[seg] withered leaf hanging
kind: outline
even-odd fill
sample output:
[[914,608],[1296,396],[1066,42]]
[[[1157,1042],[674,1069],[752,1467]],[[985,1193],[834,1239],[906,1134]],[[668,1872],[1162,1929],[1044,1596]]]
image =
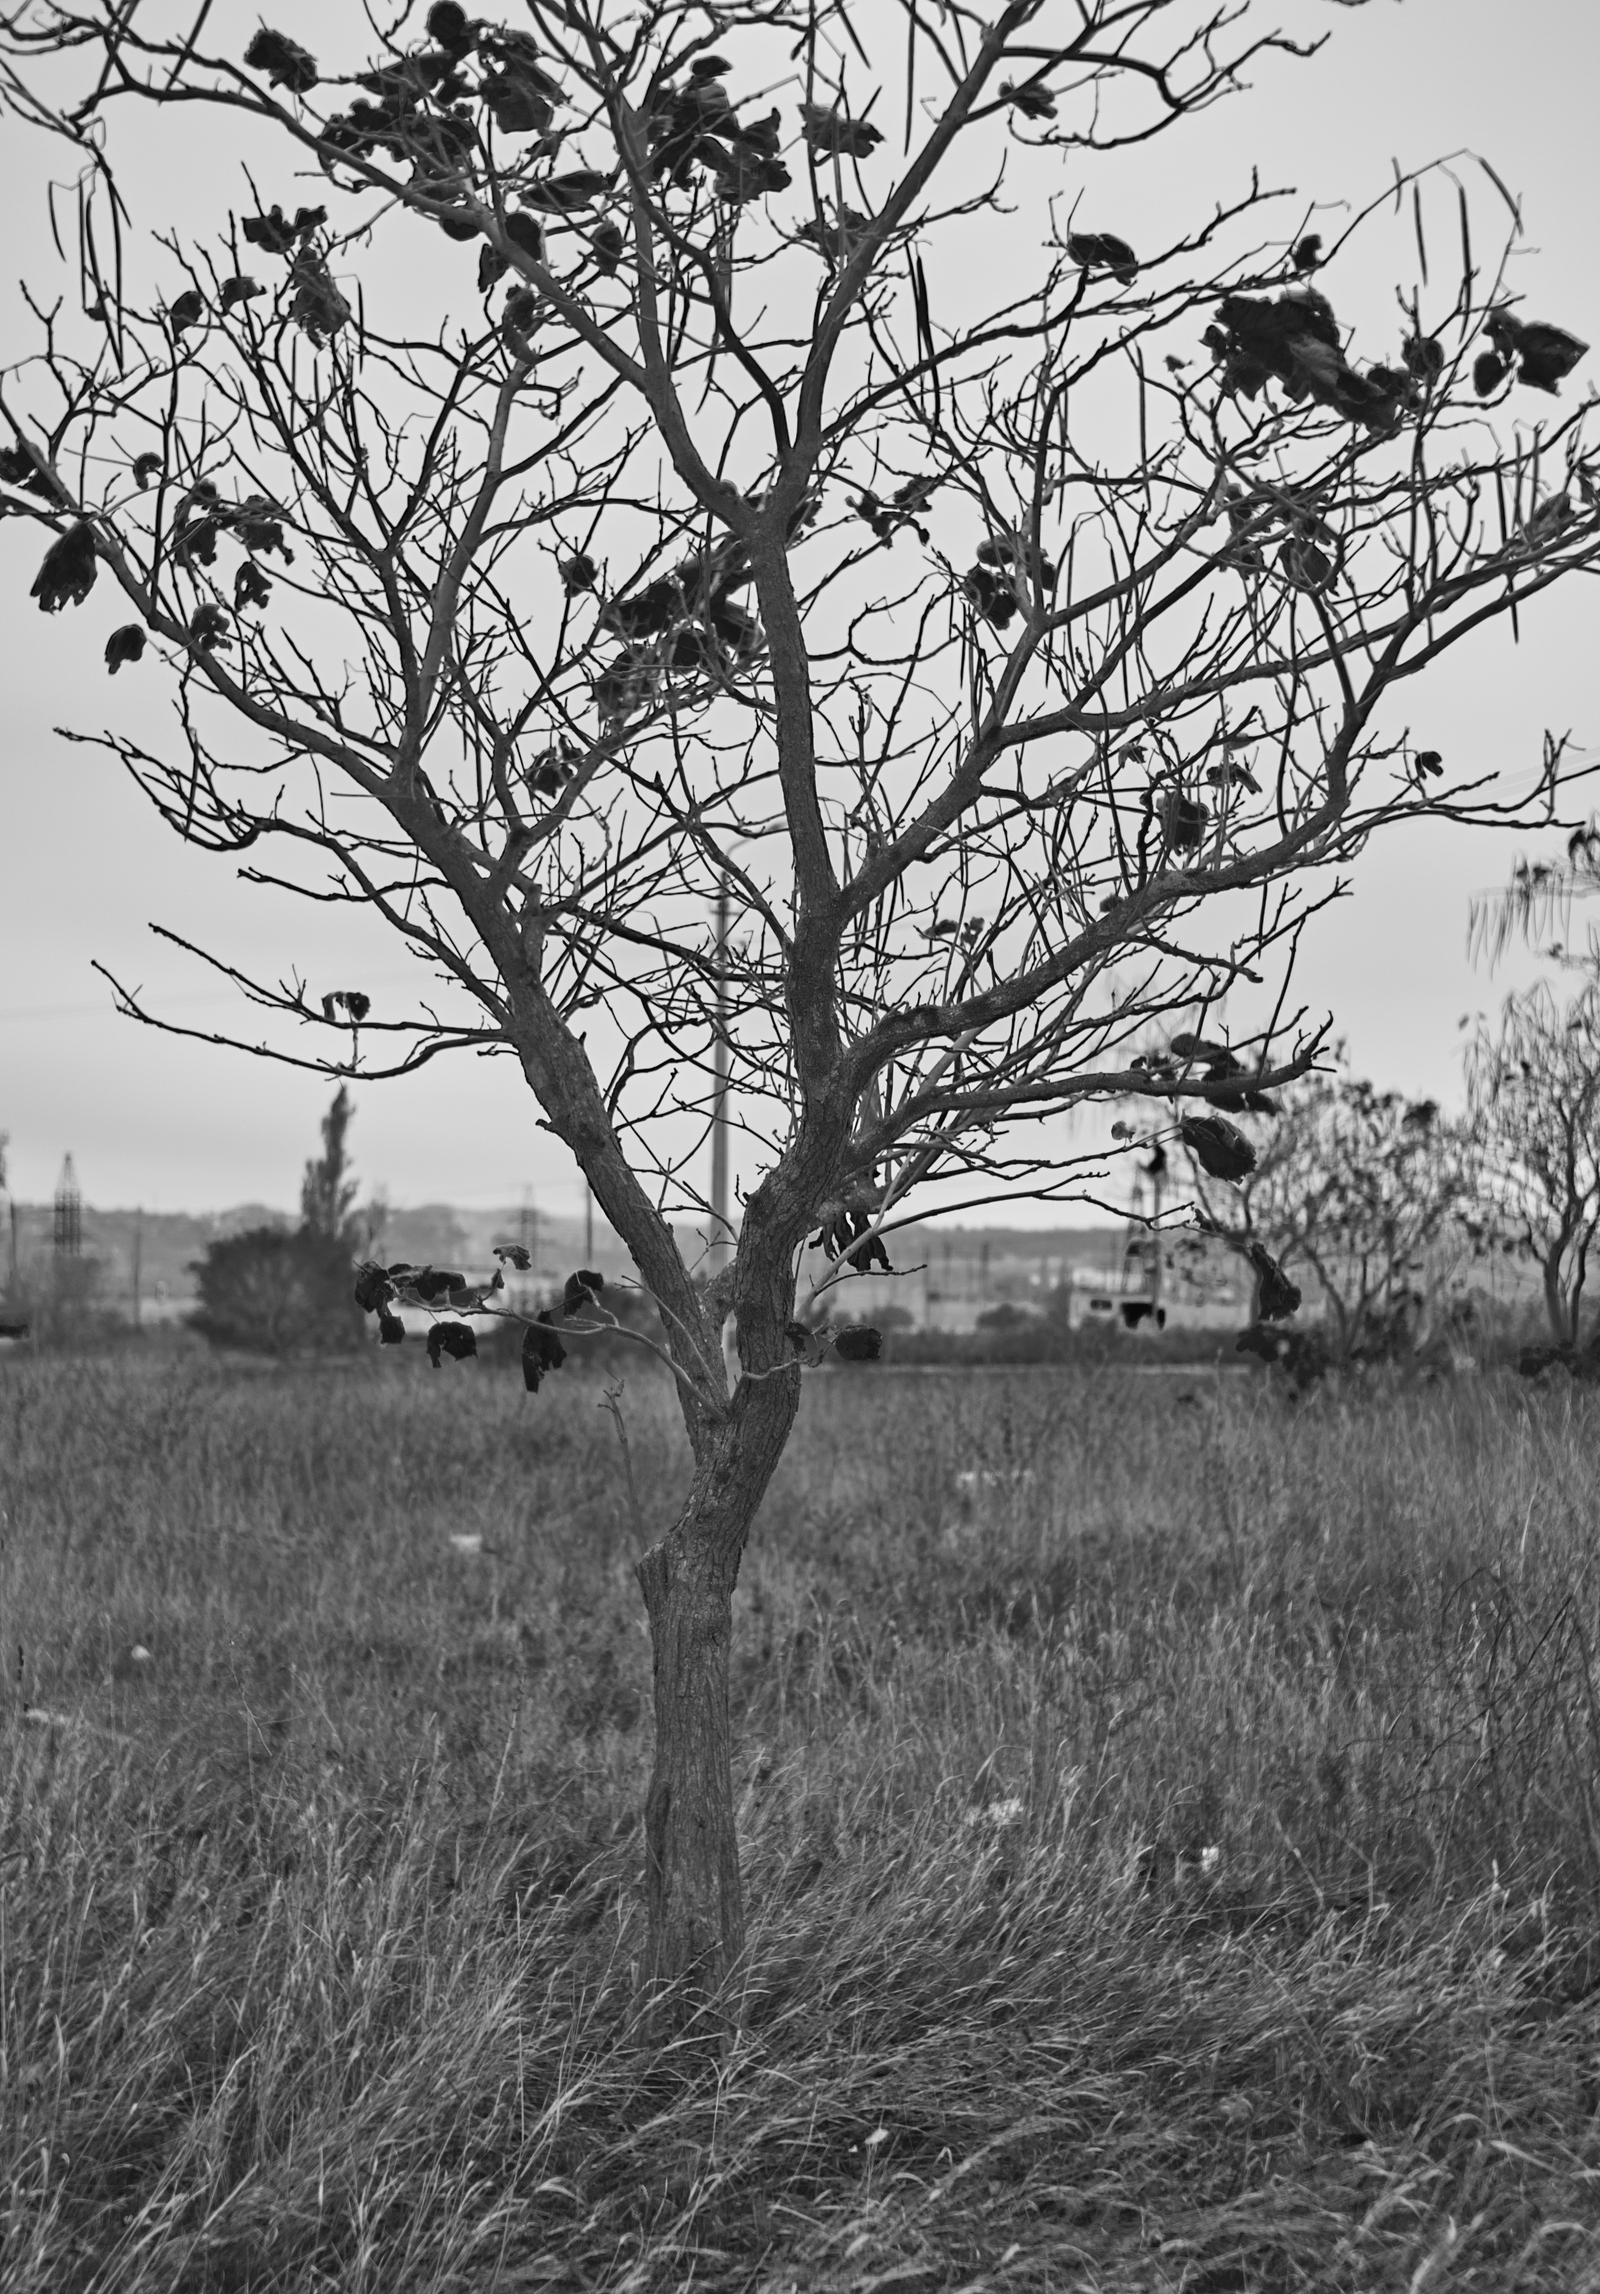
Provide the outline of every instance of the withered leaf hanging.
[[142,626],[130,623],[113,632],[105,647],[105,660],[108,671],[114,675],[123,663],[138,663],[145,649],[146,634]]
[[1256,1165],[1255,1148],[1235,1126],[1219,1115],[1184,1117],[1179,1126],[1180,1136],[1205,1171],[1212,1177],[1235,1182],[1249,1175]]
[[438,1369],[442,1355],[447,1354],[454,1360],[463,1360],[477,1356],[476,1335],[468,1325],[458,1322],[440,1321],[434,1323],[428,1333],[426,1344],[430,1365]]
[[526,1327],[521,1352],[521,1362],[525,1388],[531,1392],[537,1392],[543,1378],[548,1372],[560,1368],[566,1359],[566,1350],[559,1335],[551,1325],[548,1314],[542,1314]]
[[318,69],[315,57],[281,32],[263,27],[255,35],[245,53],[244,60],[247,66],[266,75],[270,86],[285,86],[294,94],[306,94],[318,84]]
[[376,1262],[364,1261],[358,1264],[355,1272],[354,1295],[356,1302],[364,1312],[371,1313],[387,1305],[393,1299],[394,1291],[389,1271]]
[[858,159],[868,157],[883,138],[883,132],[867,121],[850,119],[837,108],[802,103],[801,112],[805,141],[816,155],[837,155]]
[[344,1010],[353,1024],[358,1025],[365,1021],[370,1011],[370,998],[362,991],[331,991],[321,999],[322,1014],[326,1021],[332,1022],[336,1008]]
[[1107,233],[1069,233],[1066,245],[1069,258],[1087,271],[1104,270],[1111,272],[1121,284],[1132,285],[1139,266],[1138,258],[1131,246],[1116,235]]
[[465,1277],[458,1272],[428,1266],[411,1273],[408,1286],[420,1301],[428,1305],[447,1296],[453,1290],[463,1288]]
[[91,593],[97,577],[97,562],[92,528],[86,523],[77,523],[55,541],[47,551],[30,592],[45,613],[54,614],[67,604],[81,605]]
[[246,241],[259,247],[266,253],[287,256],[293,253],[299,241],[326,222],[326,208],[300,207],[292,219],[286,219],[281,205],[275,204],[265,214],[243,219],[240,232]]
[[595,1300],[605,1287],[604,1276],[594,1270],[580,1269],[569,1275],[564,1286],[562,1305],[563,1314],[570,1317],[580,1312],[592,1310]]

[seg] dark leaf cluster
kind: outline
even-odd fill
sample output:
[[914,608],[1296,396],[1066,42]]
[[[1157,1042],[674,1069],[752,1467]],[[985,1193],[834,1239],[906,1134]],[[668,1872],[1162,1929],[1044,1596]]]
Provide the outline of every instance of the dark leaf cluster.
[[545,1374],[561,1367],[567,1359],[566,1350],[555,1327],[553,1314],[547,1309],[526,1327],[520,1356],[525,1389],[537,1393]]
[[659,91],[650,119],[650,166],[653,179],[667,178],[675,189],[690,190],[702,170],[710,174],[717,197],[729,204],[740,204],[788,187],[792,177],[779,156],[779,115],[776,110],[760,120],[741,123],[724,83],[729,66],[722,57],[698,57],[687,77]]
[[1310,286],[1300,286],[1275,297],[1225,296],[1216,309],[1216,322],[1203,334],[1226,392],[1254,400],[1270,380],[1276,380],[1292,403],[1309,398],[1374,431],[1394,430],[1404,413],[1421,402],[1417,378],[1405,369],[1376,365],[1359,374],[1344,355],[1338,323],[1327,299]]
[[606,1287],[603,1275],[591,1269],[579,1269],[568,1276],[563,1288],[562,1313],[569,1317],[592,1310],[594,1303]]
[[318,348],[338,334],[352,316],[351,307],[332,279],[323,256],[308,244],[300,249],[290,265],[290,282],[293,289],[290,306],[291,318]]
[[315,57],[282,33],[263,27],[252,40],[243,57],[246,65],[266,76],[271,86],[282,86],[299,95],[306,94],[318,84],[318,69]]
[[1208,1105],[1219,1112],[1277,1115],[1278,1105],[1271,1095],[1245,1083],[1235,1081],[1247,1075],[1247,1070],[1228,1046],[1190,1035],[1173,1037],[1170,1049],[1180,1059],[1206,1062],[1198,1079],[1200,1085],[1225,1087],[1206,1091]]
[[475,1357],[477,1353],[476,1335],[468,1324],[442,1320],[431,1325],[426,1340],[426,1349],[430,1365],[437,1370],[443,1355],[448,1354],[452,1360],[463,1360]]
[[1106,233],[1071,233],[1066,242],[1068,257],[1086,272],[1107,271],[1124,285],[1133,285],[1139,266],[1138,257],[1128,243],[1115,235]]
[[1174,851],[1188,851],[1197,848],[1203,839],[1210,817],[1210,807],[1201,799],[1189,796],[1178,788],[1168,788],[1147,793],[1147,802],[1160,826],[1165,843]]
[[565,90],[541,65],[536,45],[528,35],[505,29],[479,32],[478,52],[485,69],[477,90],[478,98],[488,110],[499,133],[511,136],[542,134],[551,126],[556,108],[566,101]]
[[1053,588],[1057,570],[1049,558],[1037,555],[1028,563],[1010,535],[989,536],[978,548],[975,562],[962,580],[962,592],[986,621],[1004,631],[1025,604],[1027,584],[1034,576],[1045,590]]
[[0,481],[13,488],[49,500],[57,499],[61,491],[45,471],[41,470],[25,446],[0,448]]
[[208,601],[199,607],[189,622],[188,635],[191,643],[200,650],[215,650],[227,641],[229,630],[228,616],[222,608]]
[[1250,492],[1238,485],[1230,485],[1223,505],[1232,534],[1224,558],[1242,569],[1261,570],[1265,564],[1264,544],[1275,535],[1282,535],[1276,557],[1277,567],[1292,587],[1312,594],[1327,590],[1340,573],[1344,551],[1339,535],[1322,514],[1321,504],[1275,491]]
[[243,238],[266,253],[291,258],[299,246],[327,221],[327,210],[323,206],[298,208],[293,218],[286,218],[281,205],[275,204],[263,214],[244,218],[240,226]]
[[612,178],[594,169],[579,169],[545,178],[527,188],[523,196],[528,207],[540,212],[562,215],[574,213],[597,203],[610,190]]
[[53,542],[47,551],[29,594],[38,600],[41,611],[53,615],[69,603],[79,606],[86,601],[94,586],[98,571],[92,526],[79,521]]
[[1543,322],[1523,322],[1504,309],[1492,313],[1485,328],[1495,348],[1479,355],[1474,366],[1474,385],[1480,396],[1489,396],[1511,372],[1519,383],[1555,395],[1559,385],[1587,353],[1589,346],[1559,327]]
[[847,1256],[854,1272],[864,1274],[873,1266],[888,1274],[894,1272],[881,1236],[862,1242],[870,1234],[879,1206],[869,1194],[859,1192],[826,1200],[818,1209],[819,1230],[811,1239],[810,1247],[822,1249],[831,1262]]
[[838,265],[847,262],[860,235],[868,226],[871,218],[847,205],[840,205],[829,221],[826,210],[822,221],[814,217],[800,226],[797,237],[814,248],[829,264]]
[[1002,100],[1024,117],[1034,121],[1047,121],[1056,117],[1056,100],[1054,94],[1046,87],[1036,82],[1017,84],[1004,82],[1000,91]]
[[858,159],[867,158],[883,139],[883,132],[866,120],[852,120],[837,106],[821,106],[807,102],[801,105],[803,134],[808,147],[817,156],[830,158],[836,156]]
[[885,504],[872,489],[863,488],[851,503],[853,512],[866,522],[880,543],[892,543],[901,527],[909,525],[925,547],[929,538],[927,530],[919,523],[919,515],[927,509],[941,480],[939,474],[923,474],[904,481]]
[[270,600],[271,584],[259,567],[249,558],[236,571],[232,601],[236,612],[249,608],[263,610]]
[[749,663],[761,649],[760,625],[736,598],[753,581],[746,551],[737,540],[727,540],[695,554],[672,571],[629,593],[609,599],[601,609],[599,626],[625,640],[625,648],[595,680],[593,691],[598,710],[605,720],[622,720],[651,705],[661,692],[663,680],[675,674],[724,675]]
[[604,221],[595,228],[591,242],[591,253],[597,269],[602,276],[611,277],[617,273],[625,250],[625,238],[621,227],[612,221]]
[[109,673],[115,675],[122,664],[136,664],[142,657],[146,643],[146,632],[140,624],[128,624],[113,632],[105,647],[105,661]]
[[578,754],[564,741],[539,753],[531,762],[528,773],[529,784],[539,795],[555,800],[574,775]]
[[368,1016],[371,1006],[369,997],[362,991],[331,991],[321,998],[322,1015],[325,1021],[332,1021],[337,1010],[344,1011],[353,1025],[359,1026]]
[[1223,1116],[1190,1116],[1182,1119],[1179,1126],[1180,1138],[1209,1176],[1236,1183],[1248,1175],[1256,1166],[1256,1150],[1240,1131]]

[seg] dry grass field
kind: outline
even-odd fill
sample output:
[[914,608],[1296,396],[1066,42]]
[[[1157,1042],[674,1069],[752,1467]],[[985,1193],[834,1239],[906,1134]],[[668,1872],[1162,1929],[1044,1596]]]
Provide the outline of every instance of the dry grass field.
[[[184,1360],[0,1366],[0,2276],[9,2294],[143,2290],[844,2289],[1284,2290],[1600,2289],[1600,1401],[1498,1379],[1286,1406],[1262,1379],[1056,1372],[981,1377],[819,1373],[745,1561],[733,1674],[752,1949],[723,2039],[655,2049],[637,1996],[639,1816],[649,1753],[649,1671],[618,1452],[597,1381],[558,1380],[535,1401],[486,1365],[250,1375]],[[685,1472],[666,1391],[632,1380],[624,1403],[646,1512],[664,1519]]]

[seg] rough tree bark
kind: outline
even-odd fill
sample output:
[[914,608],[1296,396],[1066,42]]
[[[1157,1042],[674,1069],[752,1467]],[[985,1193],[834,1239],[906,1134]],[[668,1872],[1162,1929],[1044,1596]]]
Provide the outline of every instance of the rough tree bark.
[[744,1949],[744,1913],[732,1789],[732,1741],[729,1705],[732,1599],[746,1539],[797,1412],[800,1378],[797,1364],[778,1378],[740,1382],[726,1423],[702,1435],[688,1501],[673,1528],[642,1557],[636,1569],[650,1623],[654,1666],[655,1760],[645,1808],[646,1888],[652,1980],[717,1978],[735,1963]]

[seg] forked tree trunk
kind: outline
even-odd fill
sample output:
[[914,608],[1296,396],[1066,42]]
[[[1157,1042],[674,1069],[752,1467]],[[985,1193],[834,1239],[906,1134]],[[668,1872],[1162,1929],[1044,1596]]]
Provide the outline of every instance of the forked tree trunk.
[[777,1376],[739,1386],[728,1421],[699,1429],[695,1474],[684,1511],[670,1532],[642,1557],[637,1570],[649,1617],[654,1662],[655,1761],[645,1812],[649,1976],[653,1985],[689,1977],[696,1991],[712,1989],[744,1948],[744,1910],[732,1788],[729,1698],[732,1598],[746,1537],[793,1423],[801,1383],[797,1367]]

